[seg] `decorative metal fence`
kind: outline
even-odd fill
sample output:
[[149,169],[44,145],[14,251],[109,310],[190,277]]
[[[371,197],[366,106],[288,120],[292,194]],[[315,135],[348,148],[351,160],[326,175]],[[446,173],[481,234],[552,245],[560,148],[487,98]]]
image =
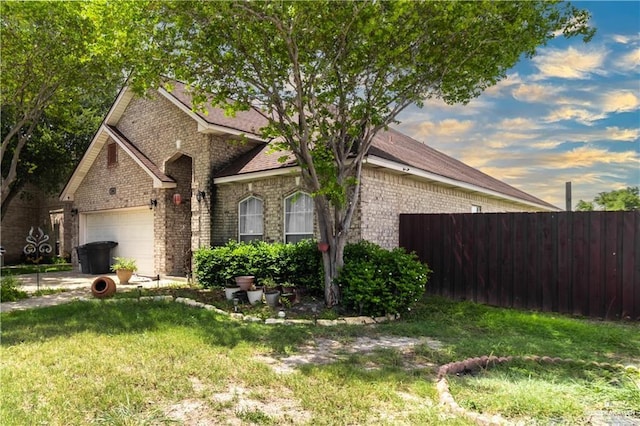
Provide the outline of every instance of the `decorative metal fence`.
[[480,214],[400,214],[400,246],[415,252],[434,271],[427,286],[430,293],[498,306],[557,312],[612,319],[622,318],[640,320],[640,211],[627,212],[486,213]]

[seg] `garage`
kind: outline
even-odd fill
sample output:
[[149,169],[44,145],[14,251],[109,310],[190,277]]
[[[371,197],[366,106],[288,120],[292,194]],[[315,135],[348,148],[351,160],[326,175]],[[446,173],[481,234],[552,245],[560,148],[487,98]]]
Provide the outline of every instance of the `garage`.
[[116,210],[81,214],[81,244],[97,241],[114,241],[119,243],[112,251],[113,256],[127,257],[136,259],[138,268],[138,274],[148,276],[155,276],[154,259],[154,242],[153,211],[146,208],[140,209]]

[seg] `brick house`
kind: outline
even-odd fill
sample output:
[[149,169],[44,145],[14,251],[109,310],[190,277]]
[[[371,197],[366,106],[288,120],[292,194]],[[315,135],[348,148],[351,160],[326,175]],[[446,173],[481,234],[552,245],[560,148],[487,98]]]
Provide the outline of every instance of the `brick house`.
[[[157,90],[145,97],[137,97],[127,88],[122,90],[60,196],[65,203],[72,246],[94,241],[111,240],[119,242],[113,255],[136,258],[142,275],[183,275],[190,270],[191,251],[203,246],[223,244],[230,239],[240,240],[293,241],[317,235],[312,201],[302,184],[298,167],[292,162],[278,163],[281,153],[270,153],[268,141],[261,139],[259,129],[267,122],[255,111],[241,112],[231,119],[218,109],[194,112],[184,85],[176,83],[173,91]],[[366,158],[361,179],[361,196],[350,234],[350,240],[367,239],[389,248],[397,246],[399,213],[536,211],[557,210],[554,206],[491,177],[394,130],[389,130],[378,135]]]

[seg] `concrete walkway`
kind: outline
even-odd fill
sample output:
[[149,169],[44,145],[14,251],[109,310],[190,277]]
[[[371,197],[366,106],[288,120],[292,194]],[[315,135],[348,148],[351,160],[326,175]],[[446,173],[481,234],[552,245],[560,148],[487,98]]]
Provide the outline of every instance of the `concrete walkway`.
[[130,280],[129,284],[120,285],[115,274],[92,275],[71,271],[53,272],[39,274],[39,285],[38,281],[38,274],[28,274],[15,276],[21,281],[20,289],[31,294],[40,289],[64,289],[64,292],[37,297],[31,297],[18,301],[0,303],[0,312],[6,312],[56,305],[77,300],[85,300],[93,298],[91,287],[94,280],[101,276],[108,276],[114,280],[117,292],[138,290],[139,285],[143,288],[152,288],[163,287],[178,283],[185,284],[187,279],[180,277],[166,277],[159,280],[153,280],[147,277],[135,276]]

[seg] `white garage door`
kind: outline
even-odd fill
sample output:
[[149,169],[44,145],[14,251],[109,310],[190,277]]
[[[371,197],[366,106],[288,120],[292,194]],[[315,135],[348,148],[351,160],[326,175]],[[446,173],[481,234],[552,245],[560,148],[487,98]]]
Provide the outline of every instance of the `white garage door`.
[[112,251],[113,256],[127,257],[136,259],[138,268],[138,274],[142,275],[151,276],[155,274],[154,265],[154,250],[153,211],[146,208],[137,210],[119,210],[97,213],[90,213],[85,215],[85,243],[96,241],[114,241],[119,243]]

